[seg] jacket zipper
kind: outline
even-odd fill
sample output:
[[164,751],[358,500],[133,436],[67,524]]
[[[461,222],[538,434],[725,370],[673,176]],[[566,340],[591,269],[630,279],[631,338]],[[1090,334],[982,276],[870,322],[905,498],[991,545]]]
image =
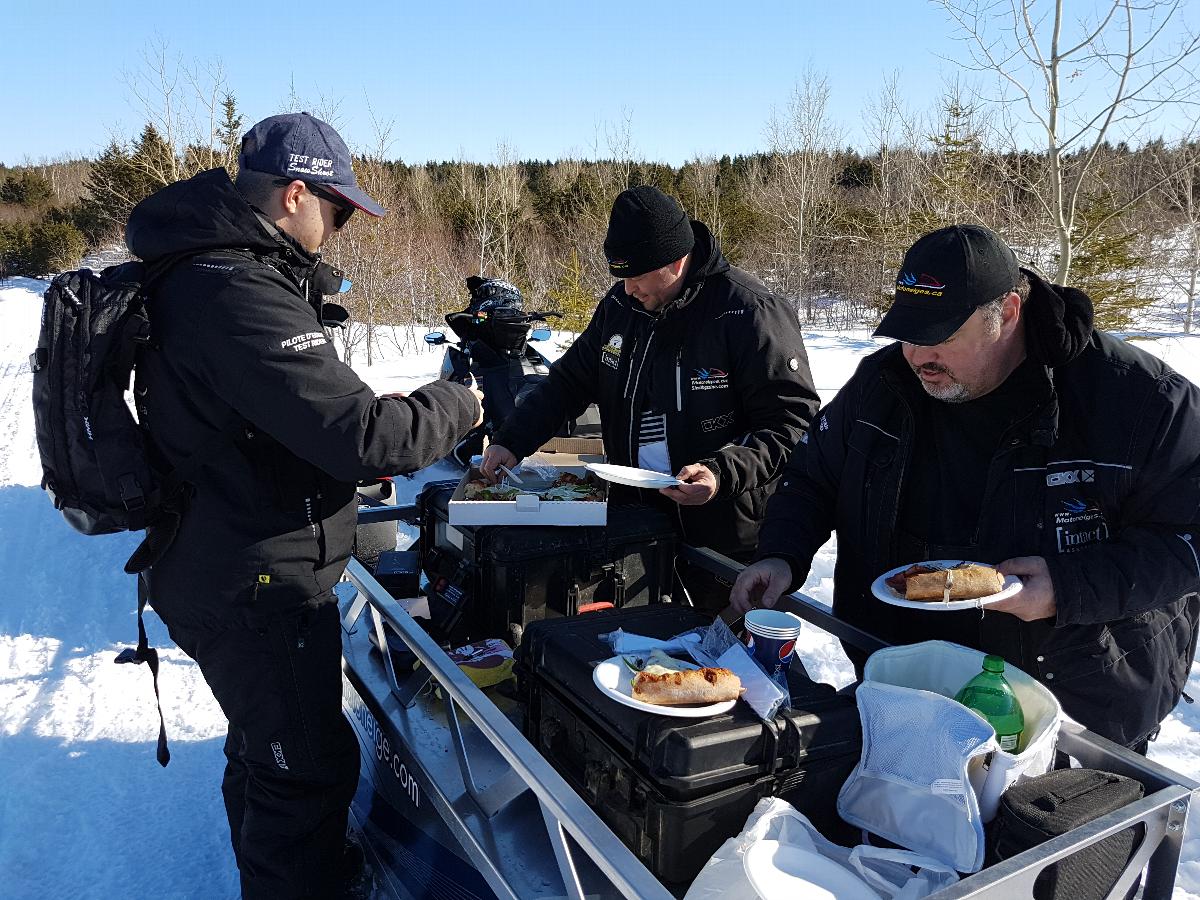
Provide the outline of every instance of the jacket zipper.
[[677,349],[675,372],[677,410],[680,414],[682,410],[681,370],[681,363],[682,347]]
[[636,415],[635,403],[638,387],[640,383],[640,375],[648,355],[649,350],[656,332],[651,330],[641,357],[633,383],[632,392],[628,396],[630,403],[629,451],[632,466],[637,464],[638,458],[634,441],[634,426],[640,422],[640,417]]

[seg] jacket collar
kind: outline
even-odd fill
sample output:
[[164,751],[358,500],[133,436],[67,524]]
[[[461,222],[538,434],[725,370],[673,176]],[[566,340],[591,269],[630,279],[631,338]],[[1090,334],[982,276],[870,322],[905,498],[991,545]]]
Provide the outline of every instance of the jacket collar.
[[[1045,399],[1033,411],[1014,426],[1019,430],[1014,436],[1034,446],[1050,447],[1057,441],[1059,427],[1059,404],[1055,387],[1054,368],[1040,364],[1037,369],[1045,375]],[[883,349],[880,378],[904,400],[904,414],[909,417],[914,406],[924,399],[924,393],[903,356],[900,342]]]

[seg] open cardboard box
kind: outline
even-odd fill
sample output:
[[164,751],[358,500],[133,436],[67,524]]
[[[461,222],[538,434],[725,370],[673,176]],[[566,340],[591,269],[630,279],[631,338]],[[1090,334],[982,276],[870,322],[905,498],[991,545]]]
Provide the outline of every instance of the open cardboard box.
[[[532,494],[520,494],[513,500],[465,500],[465,489],[468,482],[481,476],[477,468],[471,467],[461,480],[448,502],[448,521],[450,525],[552,525],[559,526],[582,525],[605,525],[607,521],[607,501],[581,501],[543,500]],[[549,487],[559,472],[567,471],[582,477],[588,475],[587,462],[604,462],[603,455],[582,455],[562,453],[538,453],[530,461],[556,469],[555,475],[546,480],[526,466],[515,470],[523,482],[522,488],[537,491]],[[607,483],[600,481],[606,498],[608,490]]]
[[540,447],[539,452],[547,452],[573,454],[591,456],[604,454],[604,447],[603,440],[598,437],[554,437]]

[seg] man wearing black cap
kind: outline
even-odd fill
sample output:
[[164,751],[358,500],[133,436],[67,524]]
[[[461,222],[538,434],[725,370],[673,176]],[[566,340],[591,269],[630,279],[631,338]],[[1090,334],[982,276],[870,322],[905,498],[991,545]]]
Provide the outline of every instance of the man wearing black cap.
[[[768,606],[804,580],[816,551],[835,529],[838,540],[833,606],[838,617],[895,644],[942,638],[1003,656],[1053,690],[1070,716],[1105,737],[1142,752],[1183,691],[1195,651],[1200,603],[1200,389],[1149,354],[1092,328],[1092,303],[1079,290],[1052,285],[1022,267],[999,235],[979,226],[954,226],[926,234],[908,251],[897,279],[895,301],[875,334],[899,341],[864,359],[848,383],[818,416],[793,457],[768,508],[755,563],[740,576],[730,600],[740,611],[759,601]],[[981,560],[1021,579],[1023,589],[1010,598],[968,612],[918,611],[885,604],[871,594],[871,582],[881,573],[904,564],[937,559]],[[846,647],[861,674],[862,655]]]
[[347,811],[357,783],[360,751],[341,709],[340,629],[333,588],[347,563],[356,526],[355,481],[419,469],[441,457],[481,418],[479,402],[468,389],[441,380],[403,397],[378,398],[337,356],[322,327],[323,295],[341,290],[342,275],[320,260],[319,248],[357,210],[380,217],[385,210],[358,187],[345,143],[329,125],[304,113],[270,117],[251,128],[243,139],[236,187],[222,168],[167,186],[134,208],[127,225],[127,246],[149,264],[173,264],[149,300],[153,346],[139,363],[136,395],[141,419],[151,433],[164,470],[189,468],[188,493],[176,533],[148,575],[149,599],[179,646],[197,662],[229,722],[222,789],[244,898],[339,897]]
[[[818,405],[795,313],[750,274],[729,265],[706,225],[689,219],[679,202],[648,185],[622,191],[613,206],[604,248],[611,273],[620,279],[599,304],[588,327],[550,370],[550,377],[507,420],[484,455],[483,471],[493,476],[498,464],[511,467],[553,435],[565,418],[579,415],[591,401],[599,405],[606,454],[611,462],[677,475],[683,484],[642,495],[671,508],[684,540],[745,560],[755,545],[762,509],[793,446]],[[693,573],[686,580],[694,603],[716,610],[724,607],[728,593]]]

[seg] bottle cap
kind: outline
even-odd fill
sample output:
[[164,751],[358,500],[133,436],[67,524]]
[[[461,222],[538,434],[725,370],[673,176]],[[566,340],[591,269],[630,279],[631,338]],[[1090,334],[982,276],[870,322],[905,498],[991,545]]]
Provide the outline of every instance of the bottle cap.
[[983,670],[998,674],[1003,673],[1005,666],[1005,662],[1004,658],[998,655],[989,654],[984,657]]

